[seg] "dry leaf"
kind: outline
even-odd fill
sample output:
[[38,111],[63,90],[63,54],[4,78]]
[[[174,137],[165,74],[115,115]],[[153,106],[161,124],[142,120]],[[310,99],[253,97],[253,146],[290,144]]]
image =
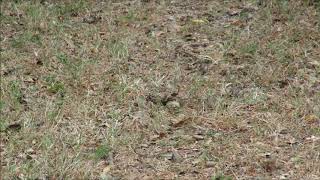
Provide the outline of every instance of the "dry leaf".
[[320,137],[312,136],[305,139],[308,141],[310,141],[314,143],[314,142],[319,141],[320,141]]
[[83,18],[83,22],[86,23],[91,24],[96,23],[101,20],[101,17],[99,17],[95,15],[91,15],[93,14],[89,15]]
[[98,48],[92,48],[91,51],[92,53],[97,54],[99,52]]
[[217,164],[213,161],[207,161],[205,165],[206,165],[207,168],[213,167]]
[[262,166],[265,170],[266,171],[270,173],[275,171],[277,169],[277,165],[275,160],[273,159],[270,159],[266,160],[262,162]]
[[114,177],[110,174],[111,168],[111,166],[106,166],[103,170],[101,174],[100,175],[101,179],[114,179]]
[[179,127],[188,123],[191,119],[190,117],[184,117],[184,116],[176,120],[174,120],[172,126],[175,127]]
[[14,122],[8,125],[6,129],[9,130],[15,130],[16,131],[21,129],[22,127],[20,122],[16,121],[17,122]]
[[31,77],[25,77],[23,81],[27,83],[34,83],[36,79]]
[[240,9],[229,9],[231,10],[227,11],[227,14],[230,16],[235,16],[240,14],[242,10]]
[[187,142],[193,141],[194,140],[192,136],[188,135],[181,135],[181,139]]
[[103,173],[109,173],[111,169],[111,166],[107,166],[103,169]]
[[202,24],[207,22],[206,21],[201,19],[194,19],[193,18],[192,23],[198,24]]
[[320,120],[317,116],[313,114],[310,114],[306,116],[305,115],[304,119],[306,122],[306,123],[310,124],[314,124],[318,122]]

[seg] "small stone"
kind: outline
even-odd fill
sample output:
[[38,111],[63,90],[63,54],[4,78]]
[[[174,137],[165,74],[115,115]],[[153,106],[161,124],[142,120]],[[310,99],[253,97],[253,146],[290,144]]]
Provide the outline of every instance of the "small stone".
[[31,154],[35,154],[35,152],[32,148],[28,148],[30,149],[26,150],[26,153]]
[[48,24],[45,22],[41,22],[39,25],[40,30],[44,31],[48,29]]
[[281,180],[285,180],[289,179],[289,174],[282,174],[279,179]]
[[174,158],[174,154],[170,152],[168,153],[166,153],[159,155],[165,159],[169,160],[173,160]]
[[265,158],[269,158],[267,159],[271,158],[271,153],[266,153],[265,156]]
[[171,110],[178,110],[180,107],[180,103],[177,101],[170,101],[165,105]]
[[204,140],[204,137],[200,135],[193,135],[193,137],[197,140]]

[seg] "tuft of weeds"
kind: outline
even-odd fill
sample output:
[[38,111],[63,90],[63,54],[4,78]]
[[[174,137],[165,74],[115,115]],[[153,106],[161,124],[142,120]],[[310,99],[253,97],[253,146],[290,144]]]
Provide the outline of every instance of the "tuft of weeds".
[[86,5],[88,5],[87,1],[83,0],[77,0],[79,1],[75,1],[63,3],[58,3],[54,6],[55,12],[58,16],[76,16],[80,13],[84,11],[88,6]]
[[245,54],[255,55],[257,53],[258,49],[258,44],[254,42],[253,43],[249,43],[245,45],[241,48],[241,52]]
[[65,87],[63,83],[58,80],[57,79],[55,76],[47,76],[46,78],[45,76],[45,81],[47,85],[47,90],[51,93],[55,94],[59,94],[63,96],[65,92]]
[[219,175],[212,176],[211,180],[232,180],[233,178],[229,176],[226,176],[222,174],[217,174]]
[[106,159],[111,151],[111,148],[106,144],[102,144],[100,145],[96,148],[96,149],[94,154],[96,159],[100,160],[101,159]]
[[124,15],[119,18],[120,22],[126,23],[135,22],[133,21],[137,20],[137,18],[134,10],[130,10],[125,14],[127,15]]
[[32,23],[37,23],[35,22],[40,21],[43,16],[43,12],[42,8],[39,4],[35,3],[37,4],[32,4],[28,6],[27,7],[25,11],[27,16],[26,18],[30,20],[31,20]]
[[111,40],[110,40],[107,45],[108,50],[110,54],[113,58],[120,59],[120,60],[123,59],[127,58],[129,56],[128,43],[123,39],[116,38]]
[[25,48],[30,44],[35,44],[39,46],[43,45],[42,44],[42,42],[40,34],[29,32],[31,31],[27,31],[12,40],[11,43],[12,47],[19,49],[21,49]]
[[57,53],[56,57],[59,63],[60,63],[63,65],[64,73],[69,76],[70,76],[72,82],[77,82],[80,80],[81,74],[82,74],[85,67],[85,63],[83,60],[74,58],[72,60],[70,57],[63,53]]
[[11,81],[9,84],[10,96],[13,101],[16,107],[18,105],[22,102],[23,98],[23,94],[20,86],[21,86],[19,81]]

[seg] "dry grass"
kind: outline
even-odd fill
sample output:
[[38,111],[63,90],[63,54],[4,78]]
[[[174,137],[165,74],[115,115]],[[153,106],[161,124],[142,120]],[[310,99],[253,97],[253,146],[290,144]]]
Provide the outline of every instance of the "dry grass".
[[263,1],[181,1],[150,0],[138,1],[58,1],[48,0],[40,1],[4,0],[1,4],[1,159],[2,179],[225,179],[320,179],[320,44],[319,3],[310,0],[300,1],[279,0]]

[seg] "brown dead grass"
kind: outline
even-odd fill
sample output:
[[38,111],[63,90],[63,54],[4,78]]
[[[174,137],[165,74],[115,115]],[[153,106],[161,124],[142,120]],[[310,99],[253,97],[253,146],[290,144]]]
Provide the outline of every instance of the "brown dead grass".
[[193,1],[123,1],[119,2],[71,1],[3,1],[1,6],[1,162],[3,179],[208,179],[320,179],[320,62],[319,3],[311,1]]

